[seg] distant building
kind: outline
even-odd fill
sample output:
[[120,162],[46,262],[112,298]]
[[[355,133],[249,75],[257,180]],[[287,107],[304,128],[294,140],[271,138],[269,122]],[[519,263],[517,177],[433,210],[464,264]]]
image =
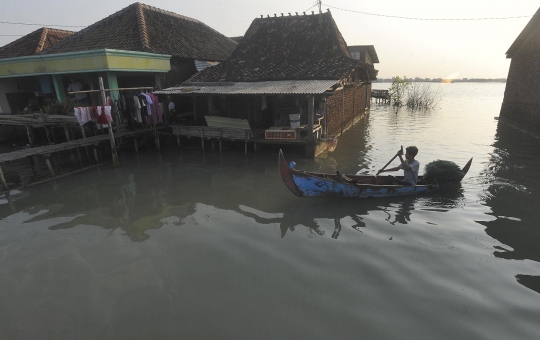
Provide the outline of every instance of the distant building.
[[531,19],[506,53],[507,58],[512,58],[507,80],[503,103],[500,114],[500,118],[506,121],[535,134],[540,134],[540,94],[539,90],[540,86],[540,8]]

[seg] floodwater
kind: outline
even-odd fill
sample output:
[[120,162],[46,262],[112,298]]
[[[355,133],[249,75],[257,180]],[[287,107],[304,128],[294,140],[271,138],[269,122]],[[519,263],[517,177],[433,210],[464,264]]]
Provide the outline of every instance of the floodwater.
[[[310,161],[289,149],[284,155],[305,170],[350,173],[374,173],[393,156],[400,146],[418,145],[420,166],[437,159],[451,160],[462,166],[473,156],[472,168],[459,186],[424,196],[381,199],[302,199],[287,191],[277,172],[277,148],[243,156],[243,145],[218,152],[170,147],[158,154],[151,150],[124,156],[120,169],[105,166],[0,196],[0,339],[439,339],[536,339],[540,333],[540,163],[539,140],[495,120],[503,100],[504,84],[433,84],[445,95],[440,107],[430,112],[399,110],[374,105],[368,117],[355,125],[341,137],[335,152]],[[375,84],[374,88],[384,88],[389,84]]]

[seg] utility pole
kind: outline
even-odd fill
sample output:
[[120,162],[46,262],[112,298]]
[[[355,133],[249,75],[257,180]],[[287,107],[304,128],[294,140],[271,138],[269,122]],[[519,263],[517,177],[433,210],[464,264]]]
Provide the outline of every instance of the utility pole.
[[321,8],[322,4],[322,0],[317,0],[317,4],[319,8],[319,14],[322,14],[322,10]]

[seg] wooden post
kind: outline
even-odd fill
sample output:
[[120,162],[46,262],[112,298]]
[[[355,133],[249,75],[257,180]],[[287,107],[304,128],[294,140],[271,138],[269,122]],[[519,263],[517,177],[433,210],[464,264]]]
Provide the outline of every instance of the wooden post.
[[327,129],[328,124],[327,109],[327,100],[328,99],[324,98],[321,100],[322,108],[322,112],[324,116],[323,123],[324,121],[323,131],[323,135],[326,137],[328,133],[328,127]]
[[245,130],[245,156],[247,156],[248,146],[249,132],[248,130]]
[[53,144],[53,139],[51,137],[51,133],[48,127],[46,126],[44,126],[44,127],[46,134],[46,135],[49,145]]
[[34,176],[37,172],[37,165],[36,156],[30,156],[29,158],[31,163],[31,166]]
[[194,96],[191,96],[193,103],[193,109],[194,117],[194,121],[197,121],[197,116],[196,99],[198,97]]
[[27,135],[29,140],[29,144],[32,148],[34,145],[34,137],[33,133],[32,128],[31,126],[27,124],[26,127]]
[[200,134],[202,146],[202,150],[204,151],[204,136],[203,129],[201,126],[200,130]]
[[[116,150],[116,146],[113,132],[111,123],[109,121],[108,125],[108,129],[110,140],[111,145],[111,149],[113,164],[115,166],[119,166],[118,155]],[[99,85],[102,99],[103,105],[106,105],[106,97],[104,89],[103,81],[102,77],[99,77]]]
[[84,125],[80,125],[80,127],[83,138],[86,138],[85,130],[83,126]]
[[134,136],[133,139],[135,152],[138,153],[138,148],[136,136]]
[[69,134],[69,132],[67,126],[62,127],[64,128],[65,136],[66,136],[66,140],[69,142],[71,140]]
[[2,170],[0,166],[0,180],[2,184],[3,185],[5,190],[9,189],[8,188],[7,182],[6,181]]
[[97,144],[95,144],[93,148],[94,150],[94,155],[97,163],[99,163],[99,159],[98,155]]
[[315,150],[315,141],[313,136],[314,114],[314,96],[309,94],[308,99],[308,109],[307,113],[308,123],[308,138],[306,148],[306,156],[310,158],[314,156]]
[[208,116],[212,116],[212,111],[213,107],[212,102],[212,97],[210,96],[207,97],[208,111]]
[[55,176],[55,174],[53,170],[52,166],[49,159],[50,155],[51,154],[46,154],[44,155],[46,164],[52,176]]

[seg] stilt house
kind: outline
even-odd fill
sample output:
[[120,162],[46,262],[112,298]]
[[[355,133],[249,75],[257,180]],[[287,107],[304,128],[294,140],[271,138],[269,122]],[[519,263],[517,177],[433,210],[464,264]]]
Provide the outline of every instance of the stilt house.
[[306,156],[314,156],[323,148],[322,137],[339,135],[370,108],[371,80],[376,79],[377,72],[371,64],[353,58],[330,12],[317,14],[264,17],[255,19],[232,54],[226,61],[197,73],[179,87],[169,88],[157,93],[173,97],[180,96],[191,99],[196,125],[205,125],[209,120],[215,122],[214,116],[247,120],[253,132],[254,143],[295,144],[306,146]]
[[507,57],[512,59],[507,80],[503,103],[499,118],[537,135],[540,135],[540,8],[526,26],[511,46],[506,53]]
[[88,89],[98,87],[98,77],[102,77],[107,88],[146,86],[154,86],[162,88],[176,85],[189,78],[199,70],[210,64],[226,60],[235,48],[237,43],[197,20],[140,3],[134,3],[77,32],[71,32],[44,28],[30,34],[12,43],[0,48],[0,105],[5,113],[16,113],[28,104],[28,97],[33,97],[34,93],[54,95],[59,102],[65,102],[67,97],[66,91],[70,78],[74,77]]

